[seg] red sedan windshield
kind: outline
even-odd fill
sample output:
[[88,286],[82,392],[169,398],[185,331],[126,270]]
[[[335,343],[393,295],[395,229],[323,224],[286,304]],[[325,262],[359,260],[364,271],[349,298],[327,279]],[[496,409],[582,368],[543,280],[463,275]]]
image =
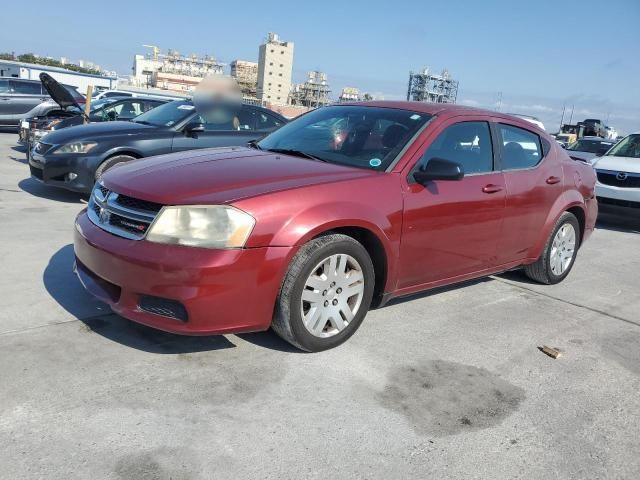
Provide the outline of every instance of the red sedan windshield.
[[426,124],[431,115],[398,109],[377,107],[337,105],[318,109],[307,114],[281,128],[258,143],[261,149],[314,157],[320,160],[362,168],[385,170],[394,160],[403,149]]

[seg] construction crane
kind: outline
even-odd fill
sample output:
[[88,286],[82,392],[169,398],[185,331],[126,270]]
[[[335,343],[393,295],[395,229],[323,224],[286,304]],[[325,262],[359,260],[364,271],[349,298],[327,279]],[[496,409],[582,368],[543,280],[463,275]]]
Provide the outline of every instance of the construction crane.
[[144,44],[143,47],[152,49],[153,55],[153,60],[157,61],[158,59],[158,55],[160,52],[160,48],[156,46],[152,45],[148,45]]

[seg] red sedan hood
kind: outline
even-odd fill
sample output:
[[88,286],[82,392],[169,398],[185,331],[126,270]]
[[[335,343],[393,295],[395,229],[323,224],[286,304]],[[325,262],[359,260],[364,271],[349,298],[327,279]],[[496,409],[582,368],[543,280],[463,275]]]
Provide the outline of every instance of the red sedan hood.
[[103,182],[107,188],[125,195],[167,205],[192,204],[211,204],[230,203],[239,199],[272,192],[321,183],[353,179],[377,174],[373,171],[342,166],[286,155],[260,151],[244,147],[229,147],[181,152],[138,160],[115,166],[103,175]]

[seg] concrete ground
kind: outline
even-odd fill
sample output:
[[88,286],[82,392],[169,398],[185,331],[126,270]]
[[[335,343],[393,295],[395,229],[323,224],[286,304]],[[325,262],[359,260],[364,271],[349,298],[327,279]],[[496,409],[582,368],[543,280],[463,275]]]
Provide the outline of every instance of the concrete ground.
[[[396,302],[369,315],[356,335],[342,347],[319,354],[300,354],[271,333],[193,339],[161,333],[124,320],[85,293],[71,271],[73,218],[86,202],[77,195],[47,188],[29,178],[24,152],[15,147],[16,134],[0,133],[0,292],[0,479],[111,479],[344,478],[351,479],[460,478],[631,479],[640,477],[640,222],[607,217],[580,252],[574,270],[565,282],[556,286],[539,286],[514,273]],[[564,354],[555,361],[536,349],[542,345],[558,347]]]

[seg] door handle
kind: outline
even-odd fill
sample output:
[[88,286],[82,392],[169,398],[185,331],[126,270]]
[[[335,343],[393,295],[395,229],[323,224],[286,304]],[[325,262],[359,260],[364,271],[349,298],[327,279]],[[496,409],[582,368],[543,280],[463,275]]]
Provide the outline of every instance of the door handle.
[[550,177],[546,179],[546,183],[551,185],[559,183],[561,180],[559,177],[555,176],[550,176]]
[[482,188],[482,192],[490,194],[495,193],[502,191],[503,187],[498,185],[490,184],[488,184]]

